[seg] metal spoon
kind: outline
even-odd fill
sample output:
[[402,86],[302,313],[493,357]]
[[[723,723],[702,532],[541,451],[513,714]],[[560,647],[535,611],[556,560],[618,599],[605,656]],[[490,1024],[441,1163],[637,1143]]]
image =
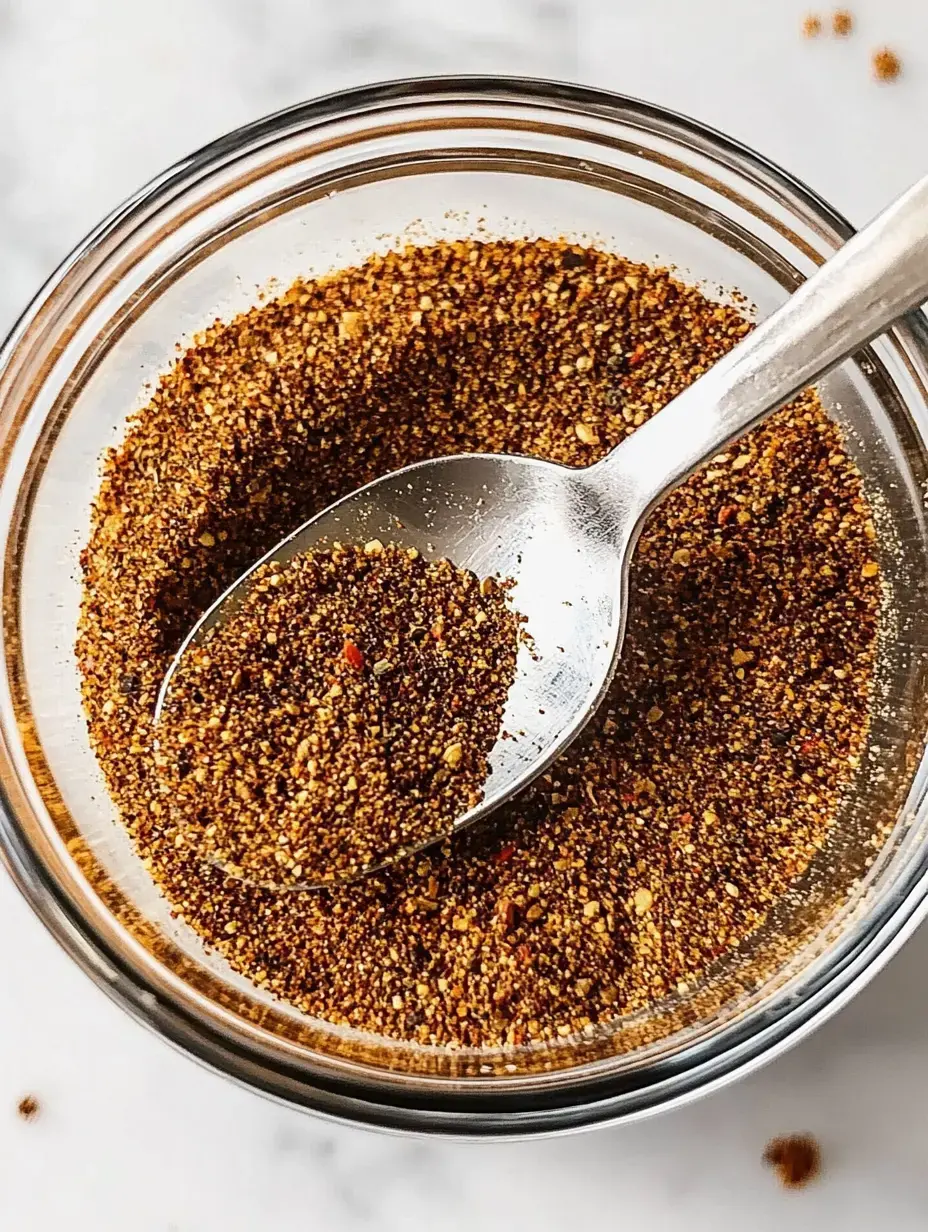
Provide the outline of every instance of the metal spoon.
[[[166,673],[156,706],[157,723],[179,662],[188,649],[241,602],[254,569],[267,560],[280,561],[325,542],[394,541],[433,557],[444,556],[480,575],[515,579],[514,603],[526,618],[535,653],[522,649],[502,728],[519,738],[497,740],[482,802],[456,819],[455,830],[469,825],[514,796],[561,754],[595,713],[614,674],[626,622],[629,561],[644,520],[659,501],[699,467],[928,296],[928,176],[870,223],[723,359],[602,460],[583,470],[519,456],[472,454],[445,457],[409,466],[363,487],[320,513],[285,539],[233,584],[193,626]],[[384,852],[380,868],[398,853]]]

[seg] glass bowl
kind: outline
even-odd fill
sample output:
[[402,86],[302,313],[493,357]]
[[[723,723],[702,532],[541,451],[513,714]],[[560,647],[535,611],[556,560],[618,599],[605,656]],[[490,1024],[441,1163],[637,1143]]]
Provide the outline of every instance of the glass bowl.
[[3,533],[3,670],[0,682],[0,837],[7,866],[39,915],[87,972],[132,1014],[201,1061],[267,1094],[337,1118],[397,1129],[471,1137],[541,1134],[645,1115],[713,1088],[776,1054],[838,1008],[887,960],[925,912],[928,877],[925,741],[928,545],[923,498],[928,471],[928,335],[920,313],[909,317],[822,383],[822,399],[844,430],[878,516],[886,597],[870,740],[831,838],[764,927],[694,990],[579,1038],[504,1050],[452,1050],[398,1043],[313,1021],[250,986],[172,917],[115,818],[88,742],[73,648],[80,589],[77,555],[86,540],[101,456],[183,341],[216,318],[249,308],[261,291],[354,262],[397,243],[469,235],[570,237],[614,249],[631,258],[669,264],[717,297],[735,287],[764,316],[849,236],[850,227],[813,193],[759,156],[715,132],[641,102],[585,88],[529,80],[449,78],[380,84],[304,104],[232,133],[164,173],[104,221],[49,280],[0,351],[0,499]]

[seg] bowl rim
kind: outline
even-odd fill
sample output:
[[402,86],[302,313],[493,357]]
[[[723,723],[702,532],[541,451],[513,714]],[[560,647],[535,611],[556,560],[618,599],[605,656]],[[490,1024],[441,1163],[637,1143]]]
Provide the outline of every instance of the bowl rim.
[[[5,788],[0,785],[0,859],[39,919],[92,980],[137,1020],[201,1064],[267,1096],[334,1120],[398,1132],[465,1139],[542,1137],[648,1116],[686,1103],[760,1067],[803,1038],[844,1005],[892,957],[928,911],[928,857],[911,876],[906,891],[886,917],[869,921],[852,953],[804,999],[774,1021],[740,1033],[721,1050],[647,1088],[612,1090],[608,1078],[561,1088],[551,1095],[515,1104],[510,1097],[453,1090],[428,1097],[373,1080],[366,1088],[337,1079],[309,1083],[305,1074],[281,1059],[271,1063],[182,1007],[157,997],[140,970],[111,948],[73,903],[57,892],[53,875],[33,850]],[[530,77],[453,75],[389,80],[331,93],[275,112],[229,132],[174,163],[118,205],[59,264],[14,323],[0,349],[0,377],[76,267],[123,227],[168,196],[245,150],[279,138],[284,132],[400,104],[510,103],[535,104],[635,125],[731,164],[774,196],[798,202],[840,241],[855,233],[850,223],[804,183],[746,145],[701,122],[643,100],[592,87]],[[928,359],[928,322],[915,312],[896,328],[910,347]],[[3,421],[16,411],[0,410]]]

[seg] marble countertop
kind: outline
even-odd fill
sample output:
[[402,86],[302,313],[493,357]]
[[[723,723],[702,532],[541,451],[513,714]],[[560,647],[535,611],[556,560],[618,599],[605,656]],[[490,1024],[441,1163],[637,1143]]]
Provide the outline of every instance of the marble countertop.
[[[678,1112],[632,1126],[537,1144],[475,1146],[394,1139],[330,1125],[281,1108],[200,1069],[129,1020],[75,968],[37,923],[0,868],[0,1228],[5,1232],[49,1232],[60,1227],[97,1232],[232,1232],[360,1229],[504,1232],[593,1227],[699,1232],[868,1229],[877,1222],[901,1232],[928,1228],[928,929],[922,932],[850,1007],[808,1041],[752,1078]],[[694,115],[750,143],[807,181],[858,223],[926,169],[924,132],[928,121],[928,8],[919,0],[854,0],[855,31],[849,39],[803,40],[799,28],[808,4],[781,0],[343,0],[0,0],[0,328],[5,328],[57,261],[114,203],[170,161],[240,122],[309,96],[373,79],[432,72],[493,71],[576,79],[636,94]],[[823,1179],[800,1194],[782,1192],[759,1158],[769,1136],[799,1129],[818,1135],[826,1155]],[[869,80],[869,53],[884,43],[905,61],[902,79],[884,87]],[[41,1115],[27,1124],[16,1115],[17,1100],[28,1091],[40,1097]]]

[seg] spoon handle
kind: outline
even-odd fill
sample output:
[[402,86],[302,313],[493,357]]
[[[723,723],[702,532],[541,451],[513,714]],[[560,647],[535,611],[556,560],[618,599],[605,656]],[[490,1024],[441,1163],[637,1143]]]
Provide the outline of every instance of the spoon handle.
[[586,472],[605,497],[618,500],[624,515],[639,521],[664,493],[676,486],[714,455],[888,327],[898,317],[928,298],[928,175],[872,220],[737,346],[629,438]]

